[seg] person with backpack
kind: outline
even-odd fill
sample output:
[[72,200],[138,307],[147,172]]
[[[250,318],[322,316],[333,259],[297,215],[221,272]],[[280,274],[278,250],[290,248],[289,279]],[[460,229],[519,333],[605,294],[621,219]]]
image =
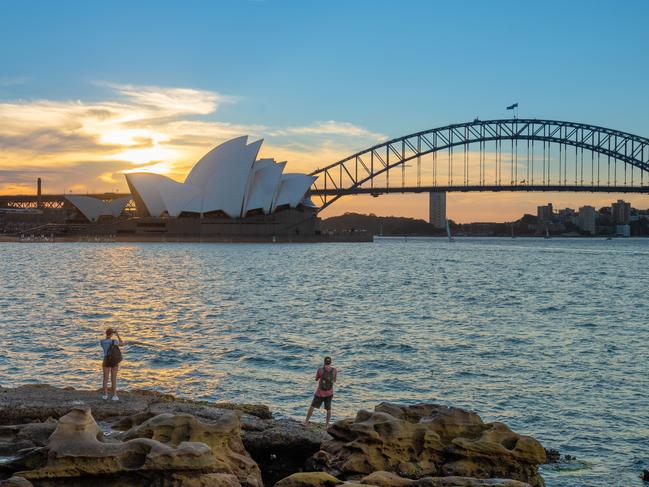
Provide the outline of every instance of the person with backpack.
[[[108,400],[108,379],[110,374],[111,382],[112,401],[120,400],[116,394],[117,382],[117,376],[119,364],[122,360],[122,355],[119,347],[125,345],[116,329],[111,328],[107,328],[105,332],[106,338],[99,341],[103,351],[103,360],[102,364],[103,370],[103,394],[102,399]],[[118,339],[113,339],[114,334]]]
[[324,402],[326,413],[326,428],[329,427],[331,416],[331,406],[334,392],[333,387],[337,377],[337,369],[331,366],[331,357],[324,357],[324,365],[317,370],[315,380],[319,382],[310,406],[304,424],[307,425],[312,415],[314,408],[320,408]]

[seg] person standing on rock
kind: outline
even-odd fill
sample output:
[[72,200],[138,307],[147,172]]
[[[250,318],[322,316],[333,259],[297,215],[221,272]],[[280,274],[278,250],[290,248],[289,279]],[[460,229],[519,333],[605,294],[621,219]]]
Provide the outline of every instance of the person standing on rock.
[[[116,394],[117,382],[117,377],[119,364],[122,360],[122,355],[119,347],[125,345],[116,329],[111,328],[107,328],[105,332],[106,337],[99,342],[103,350],[103,360],[102,364],[103,370],[103,394],[102,399],[108,400],[108,380],[110,375],[111,383],[112,402],[120,400]],[[113,339],[114,335],[118,339]]]
[[304,424],[307,425],[312,415],[314,408],[320,408],[324,402],[326,413],[326,428],[329,427],[331,416],[331,408],[334,391],[333,386],[336,381],[337,375],[337,369],[331,366],[332,359],[328,356],[324,358],[324,366],[317,369],[315,380],[318,381],[318,386],[315,392],[311,405],[308,410]]

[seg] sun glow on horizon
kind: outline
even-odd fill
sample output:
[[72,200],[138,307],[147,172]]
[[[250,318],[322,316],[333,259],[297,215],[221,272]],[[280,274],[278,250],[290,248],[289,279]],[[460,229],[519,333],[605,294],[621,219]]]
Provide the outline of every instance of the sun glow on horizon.
[[[157,143],[150,147],[129,149],[106,157],[112,160],[116,159],[126,161],[139,166],[149,164],[166,164],[166,170],[169,171],[172,164],[182,158],[181,154],[176,150],[166,147],[161,146]],[[142,171],[142,168],[136,168],[132,170]],[[122,172],[133,171],[131,170],[124,170]]]

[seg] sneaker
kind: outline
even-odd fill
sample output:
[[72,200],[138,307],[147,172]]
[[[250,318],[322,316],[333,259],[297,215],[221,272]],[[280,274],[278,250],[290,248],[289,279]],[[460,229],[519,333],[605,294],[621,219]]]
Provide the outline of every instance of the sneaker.
[[103,400],[108,400],[108,396],[107,394],[103,394],[102,397]]
[[113,395],[111,399],[113,401],[119,401],[119,399],[117,395]]

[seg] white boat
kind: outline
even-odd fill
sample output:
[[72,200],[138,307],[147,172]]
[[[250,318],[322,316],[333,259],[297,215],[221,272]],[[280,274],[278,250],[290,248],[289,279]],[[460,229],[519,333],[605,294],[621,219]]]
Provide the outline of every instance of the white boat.
[[449,243],[454,241],[454,237],[452,237],[448,220],[446,222],[446,230]]

